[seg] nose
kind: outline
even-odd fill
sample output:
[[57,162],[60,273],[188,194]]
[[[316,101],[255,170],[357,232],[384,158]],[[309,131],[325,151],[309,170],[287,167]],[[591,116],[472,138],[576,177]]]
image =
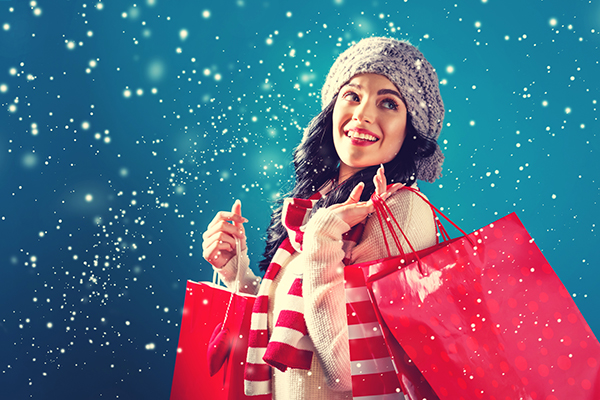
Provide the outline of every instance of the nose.
[[373,106],[368,101],[364,101],[357,105],[353,114],[353,119],[356,121],[366,123],[373,123],[375,116]]

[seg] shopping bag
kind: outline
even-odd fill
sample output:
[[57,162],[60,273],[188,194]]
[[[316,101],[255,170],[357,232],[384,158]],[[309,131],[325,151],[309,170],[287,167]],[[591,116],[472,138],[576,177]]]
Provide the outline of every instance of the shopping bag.
[[423,251],[381,261],[379,265],[362,267],[372,301],[376,306],[382,322],[441,399],[539,399],[548,400],[567,399],[590,400],[600,398],[600,345],[569,294],[520,221],[514,213],[470,234],[444,242]]
[[[208,282],[196,282],[188,281],[187,286],[182,319],[170,399],[174,400],[217,399],[244,399],[243,380],[251,313],[254,297],[241,294],[234,294],[224,287]],[[211,377],[207,357],[209,341],[215,332],[217,325],[223,323],[228,305],[229,311],[225,327],[233,338],[228,358],[218,372]]]
[[[256,296],[238,292],[242,267],[238,269],[235,288],[231,290],[217,284],[215,272],[212,282],[187,282],[186,292],[175,365],[170,400],[198,400],[202,399],[223,400],[251,399],[256,400],[268,400],[271,396],[256,396],[248,397],[244,395],[244,374],[252,310]],[[240,244],[235,242],[238,249]],[[237,265],[241,265],[239,258]]]

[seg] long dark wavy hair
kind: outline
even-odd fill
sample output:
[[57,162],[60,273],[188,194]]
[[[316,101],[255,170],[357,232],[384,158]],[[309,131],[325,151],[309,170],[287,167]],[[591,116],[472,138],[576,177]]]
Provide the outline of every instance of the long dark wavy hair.
[[[303,140],[294,151],[295,184],[292,190],[283,197],[308,198],[332,179],[337,179],[340,160],[334,146],[332,116],[337,96],[335,96],[327,107],[311,121],[304,134]],[[416,181],[416,160],[428,157],[435,153],[436,143],[433,139],[423,137],[414,129],[410,120],[410,114],[408,114],[406,137],[404,142],[395,158],[384,165],[386,178],[388,183],[403,183],[408,186]],[[317,209],[346,201],[354,187],[361,181],[365,184],[361,197],[361,201],[369,200],[375,189],[373,178],[380,165],[376,165],[361,170],[330,191],[327,196],[322,197],[312,210],[313,214]],[[263,254],[264,258],[260,263],[260,270],[266,270],[275,252],[288,235],[281,221],[283,200],[279,200],[277,208],[273,211],[270,224],[267,231],[266,247]]]

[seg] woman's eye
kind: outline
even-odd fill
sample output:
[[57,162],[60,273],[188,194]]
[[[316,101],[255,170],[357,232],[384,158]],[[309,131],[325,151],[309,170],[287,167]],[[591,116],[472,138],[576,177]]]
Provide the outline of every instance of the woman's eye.
[[381,102],[381,105],[385,108],[393,110],[396,110],[398,107],[397,103],[394,101],[390,99],[386,99]]
[[348,92],[344,94],[343,98],[344,98],[350,101],[358,101],[360,100],[357,94],[353,92]]

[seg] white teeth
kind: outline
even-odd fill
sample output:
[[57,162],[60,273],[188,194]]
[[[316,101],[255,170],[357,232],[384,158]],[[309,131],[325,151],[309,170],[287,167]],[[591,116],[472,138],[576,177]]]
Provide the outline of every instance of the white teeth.
[[355,131],[347,131],[345,135],[351,138],[355,138],[369,141],[374,142],[378,140],[375,136],[369,135],[370,134],[359,133]]

